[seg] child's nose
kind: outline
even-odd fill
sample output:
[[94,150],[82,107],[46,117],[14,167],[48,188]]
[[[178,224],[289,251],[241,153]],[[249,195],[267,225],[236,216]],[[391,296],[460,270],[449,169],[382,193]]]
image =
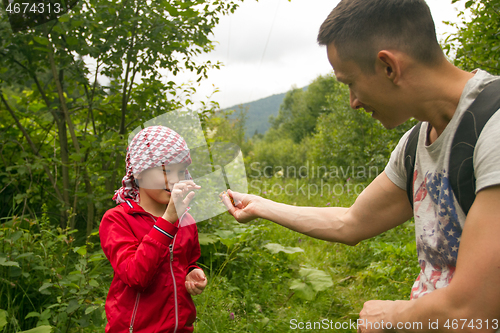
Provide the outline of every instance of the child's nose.
[[179,182],[179,177],[174,175],[169,175],[167,180],[169,184],[169,187],[172,188],[174,184],[175,184]]

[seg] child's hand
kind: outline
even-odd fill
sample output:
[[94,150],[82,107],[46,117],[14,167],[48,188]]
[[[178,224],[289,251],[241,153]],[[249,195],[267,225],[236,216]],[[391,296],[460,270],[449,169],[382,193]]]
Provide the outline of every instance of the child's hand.
[[197,185],[191,180],[187,180],[176,183],[171,190],[171,195],[169,203],[165,212],[163,216],[164,219],[172,223],[175,223],[179,217],[179,215],[182,215],[195,195],[194,189],[199,189],[202,187]]
[[207,280],[203,270],[199,269],[193,269],[186,277],[185,285],[188,292],[190,294],[194,296],[202,293],[207,284]]

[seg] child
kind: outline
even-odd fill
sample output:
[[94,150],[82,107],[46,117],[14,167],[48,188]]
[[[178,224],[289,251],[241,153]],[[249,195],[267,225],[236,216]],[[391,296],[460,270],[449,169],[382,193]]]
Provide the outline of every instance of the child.
[[188,191],[200,187],[195,185],[186,167],[192,162],[185,140],[171,129],[161,126],[151,126],[140,131],[134,138],[128,147],[126,159],[126,174],[122,181],[123,186],[116,192],[113,198],[118,205],[104,214],[99,229],[102,249],[114,269],[114,275],[106,301],[105,308],[108,321],[105,332],[142,332],[146,333],[159,332],[192,332],[196,313],[195,307],[190,295],[196,295],[202,292],[207,283],[204,273],[195,263],[200,258],[200,249],[196,224],[191,216],[184,211],[195,193]]

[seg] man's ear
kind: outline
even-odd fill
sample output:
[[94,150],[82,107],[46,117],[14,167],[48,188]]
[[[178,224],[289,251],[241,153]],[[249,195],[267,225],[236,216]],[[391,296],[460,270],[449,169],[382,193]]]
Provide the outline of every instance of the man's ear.
[[377,56],[377,62],[376,66],[377,70],[383,71],[385,76],[395,84],[397,84],[401,78],[401,60],[398,55],[390,51],[386,50],[381,50]]

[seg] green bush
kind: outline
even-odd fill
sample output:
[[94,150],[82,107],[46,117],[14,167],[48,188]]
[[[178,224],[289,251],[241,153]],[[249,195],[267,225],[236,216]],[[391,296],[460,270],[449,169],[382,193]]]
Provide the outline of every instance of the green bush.
[[105,321],[104,304],[106,295],[111,281],[112,269],[99,246],[96,232],[92,233],[86,240],[79,242],[74,239],[76,231],[53,226],[48,222],[46,205],[42,206],[43,214],[38,220],[21,219],[15,216],[4,220],[0,229],[0,302],[5,318],[3,324],[0,316],[0,330],[4,333],[17,332],[41,326],[52,327],[52,332],[81,332],[85,327],[94,332],[104,330]]

